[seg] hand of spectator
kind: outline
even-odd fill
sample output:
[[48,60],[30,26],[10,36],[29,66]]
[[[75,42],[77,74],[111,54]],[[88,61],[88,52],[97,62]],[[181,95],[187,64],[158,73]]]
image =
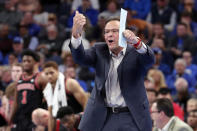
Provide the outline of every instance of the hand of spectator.
[[77,11],[76,11],[75,15],[73,19],[73,23],[72,32],[73,37],[77,38],[81,36],[83,29],[83,28],[86,23],[86,17],[82,14]]
[[180,50],[173,47],[172,46],[171,50],[174,54],[179,55],[181,55],[182,52]]
[[140,41],[142,41],[130,30],[126,30],[122,32],[124,33],[123,34],[126,39],[128,44],[130,44],[136,48],[137,49],[139,49],[142,45]]

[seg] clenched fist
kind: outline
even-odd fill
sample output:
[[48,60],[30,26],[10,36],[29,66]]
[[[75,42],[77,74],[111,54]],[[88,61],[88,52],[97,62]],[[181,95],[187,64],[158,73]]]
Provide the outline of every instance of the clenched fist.
[[84,25],[86,24],[86,17],[82,14],[77,11],[76,11],[75,15],[73,19],[73,20],[72,35],[76,38],[80,37],[82,33]]
[[126,39],[128,43],[132,45],[136,48],[137,48],[137,49],[141,47],[142,43],[141,45],[141,41],[132,31],[128,30],[124,30],[126,31],[123,31],[123,35]]

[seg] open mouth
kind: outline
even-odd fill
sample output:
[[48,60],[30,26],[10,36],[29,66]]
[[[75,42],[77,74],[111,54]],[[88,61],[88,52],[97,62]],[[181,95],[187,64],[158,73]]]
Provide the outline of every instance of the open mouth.
[[109,43],[115,42],[112,40],[108,40]]

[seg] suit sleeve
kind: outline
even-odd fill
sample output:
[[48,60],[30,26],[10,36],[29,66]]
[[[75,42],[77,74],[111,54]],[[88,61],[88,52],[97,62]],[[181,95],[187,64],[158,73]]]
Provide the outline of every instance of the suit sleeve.
[[76,48],[74,48],[71,42],[70,42],[69,46],[74,60],[77,64],[85,66],[90,66],[95,67],[96,61],[96,48],[94,47],[89,48],[91,49],[84,50],[83,44],[81,44]]
[[146,44],[147,49],[146,53],[138,53],[139,57],[139,60],[141,64],[142,64],[145,69],[149,69],[155,62],[155,59],[154,54],[150,47],[147,45]]

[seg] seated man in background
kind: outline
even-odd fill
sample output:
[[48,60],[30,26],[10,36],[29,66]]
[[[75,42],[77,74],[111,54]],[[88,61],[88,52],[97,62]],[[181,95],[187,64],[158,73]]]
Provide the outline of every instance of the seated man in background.
[[193,110],[188,113],[187,121],[188,125],[190,125],[193,129],[195,131],[197,130],[197,109]]
[[153,120],[154,124],[154,126],[153,131],[161,131],[159,130],[166,131],[193,131],[193,129],[188,125],[177,117],[175,116],[174,115],[173,107],[172,103],[169,99],[163,98],[156,100],[153,104],[151,108],[151,116]]
[[174,112],[174,115],[178,117],[182,120],[184,120],[184,113],[180,106],[174,102],[170,93],[171,93],[171,90],[168,88],[161,88],[158,93],[157,99],[158,98],[165,98],[169,99],[172,103]]

